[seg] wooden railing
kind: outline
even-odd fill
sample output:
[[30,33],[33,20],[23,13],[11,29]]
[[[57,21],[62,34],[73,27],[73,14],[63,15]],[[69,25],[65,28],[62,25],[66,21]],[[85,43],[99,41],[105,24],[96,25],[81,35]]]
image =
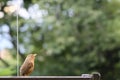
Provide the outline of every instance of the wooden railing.
[[83,74],[80,76],[10,76],[12,77],[8,76],[2,77],[1,75],[0,80],[100,80],[100,76],[101,77],[99,73],[94,73],[92,74]]

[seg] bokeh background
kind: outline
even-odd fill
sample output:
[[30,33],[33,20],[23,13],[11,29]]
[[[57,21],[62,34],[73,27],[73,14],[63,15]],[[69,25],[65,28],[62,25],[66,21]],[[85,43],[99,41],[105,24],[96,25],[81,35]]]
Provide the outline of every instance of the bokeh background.
[[[35,71],[30,75],[35,76],[60,76],[58,75],[64,76],[68,76],[74,75],[72,76],[80,75],[84,73],[100,72],[102,76],[102,80],[120,80],[120,0],[0,0],[0,76],[16,76],[17,72],[16,67],[18,66],[20,67],[26,56],[31,53],[37,53],[37,56],[35,60]],[[18,13],[19,39],[19,65],[16,65],[18,59],[17,59],[16,55],[17,51],[16,52],[17,46],[17,15]]]

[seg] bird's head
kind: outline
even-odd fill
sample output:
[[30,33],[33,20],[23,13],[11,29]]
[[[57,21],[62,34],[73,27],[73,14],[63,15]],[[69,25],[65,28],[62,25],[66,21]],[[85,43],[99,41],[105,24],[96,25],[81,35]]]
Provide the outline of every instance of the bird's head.
[[27,59],[31,60],[36,58],[34,57],[38,54],[29,54],[26,59]]

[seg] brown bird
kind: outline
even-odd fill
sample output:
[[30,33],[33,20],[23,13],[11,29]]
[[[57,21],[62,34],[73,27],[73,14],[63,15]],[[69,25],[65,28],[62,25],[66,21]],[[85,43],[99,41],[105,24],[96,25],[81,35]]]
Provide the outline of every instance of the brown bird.
[[34,69],[34,62],[35,56],[38,54],[29,54],[26,58],[20,69],[20,76],[28,76],[31,72],[32,74],[32,72]]

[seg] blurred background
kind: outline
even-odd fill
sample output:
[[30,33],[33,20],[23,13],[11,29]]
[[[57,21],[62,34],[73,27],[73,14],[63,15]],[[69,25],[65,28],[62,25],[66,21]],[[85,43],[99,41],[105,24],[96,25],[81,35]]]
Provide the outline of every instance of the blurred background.
[[18,24],[19,28],[19,65],[20,67],[25,58],[29,53],[37,53],[37,56],[35,60],[35,71],[30,75],[35,76],[69,76],[73,75],[74,76],[78,76],[85,73],[100,72],[102,76],[102,80],[120,80],[120,23],[120,0],[1,0],[0,3],[0,76],[16,76],[17,73],[16,69],[17,65],[16,66],[17,60],[16,56],[17,50],[16,52],[17,46],[17,15],[18,13],[19,20]]

